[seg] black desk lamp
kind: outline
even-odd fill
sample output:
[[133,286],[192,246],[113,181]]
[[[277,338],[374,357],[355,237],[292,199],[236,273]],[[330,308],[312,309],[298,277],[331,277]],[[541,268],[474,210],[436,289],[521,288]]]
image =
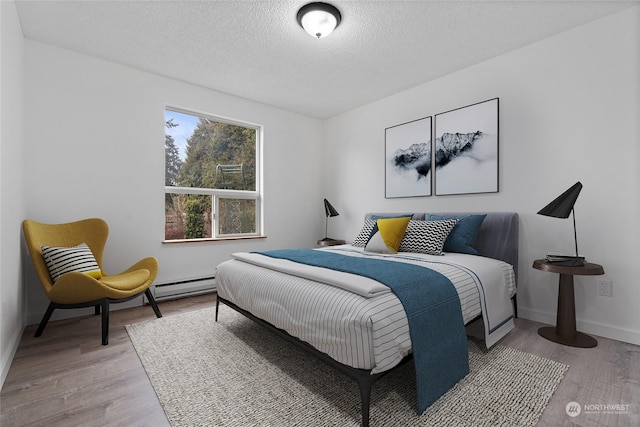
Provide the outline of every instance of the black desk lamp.
[[325,237],[322,241],[331,241],[335,239],[328,238],[328,218],[338,216],[339,214],[333,206],[329,203],[327,199],[324,199],[324,204],[326,216]]
[[548,257],[548,261],[553,261],[565,263],[572,266],[580,266],[584,265],[583,257],[579,257],[578,249],[576,227],[574,205],[583,186],[580,182],[578,182],[563,193],[538,212],[537,213],[541,215],[558,218],[568,218],[569,214],[572,214],[574,230],[575,250],[576,252],[575,257],[567,256],[553,257],[555,258]]

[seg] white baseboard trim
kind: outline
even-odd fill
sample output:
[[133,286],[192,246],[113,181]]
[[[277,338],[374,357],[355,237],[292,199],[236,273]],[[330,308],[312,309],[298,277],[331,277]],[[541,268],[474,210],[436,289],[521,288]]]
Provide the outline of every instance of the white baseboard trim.
[[[576,323],[578,330],[585,333],[621,341],[637,345],[640,345],[640,331],[627,329],[604,324],[587,321],[577,318]],[[556,325],[556,313],[549,313],[518,306],[518,317],[550,325]]]
[[17,332],[12,338],[11,343],[11,347],[8,349],[3,349],[5,350],[1,356],[2,358],[1,364],[0,379],[0,390],[1,390],[7,377],[9,371],[18,348],[25,328],[17,329]]

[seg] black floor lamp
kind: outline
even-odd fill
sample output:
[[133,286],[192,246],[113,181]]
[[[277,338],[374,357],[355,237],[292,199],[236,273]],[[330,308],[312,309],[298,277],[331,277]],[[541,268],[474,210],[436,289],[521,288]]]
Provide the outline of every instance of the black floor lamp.
[[584,258],[579,256],[578,249],[575,216],[574,205],[583,186],[580,182],[578,182],[563,193],[538,212],[538,214],[551,217],[560,218],[567,218],[571,213],[573,218],[575,249],[575,257],[571,256],[564,256],[552,257],[548,256],[548,261],[557,263],[560,262],[573,266],[580,266],[584,265]]

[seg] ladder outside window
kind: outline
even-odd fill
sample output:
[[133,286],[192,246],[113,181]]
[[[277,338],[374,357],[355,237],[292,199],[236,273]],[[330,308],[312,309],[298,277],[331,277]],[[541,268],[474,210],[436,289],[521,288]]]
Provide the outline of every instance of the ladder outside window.
[[246,188],[243,164],[239,164],[225,165],[217,164],[215,178],[215,188],[228,189],[245,190]]

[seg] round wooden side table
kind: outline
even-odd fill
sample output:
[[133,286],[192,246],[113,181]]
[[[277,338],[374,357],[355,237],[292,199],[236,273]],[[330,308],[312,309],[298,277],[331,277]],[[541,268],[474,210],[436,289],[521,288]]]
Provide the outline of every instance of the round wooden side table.
[[604,270],[602,266],[594,263],[586,263],[581,266],[572,266],[550,263],[543,259],[534,260],[533,268],[543,271],[560,274],[559,283],[557,313],[556,327],[541,327],[538,331],[539,335],[549,340],[562,344],[575,347],[589,348],[597,346],[597,342],[595,338],[576,330],[576,323],[573,275],[604,275]]

